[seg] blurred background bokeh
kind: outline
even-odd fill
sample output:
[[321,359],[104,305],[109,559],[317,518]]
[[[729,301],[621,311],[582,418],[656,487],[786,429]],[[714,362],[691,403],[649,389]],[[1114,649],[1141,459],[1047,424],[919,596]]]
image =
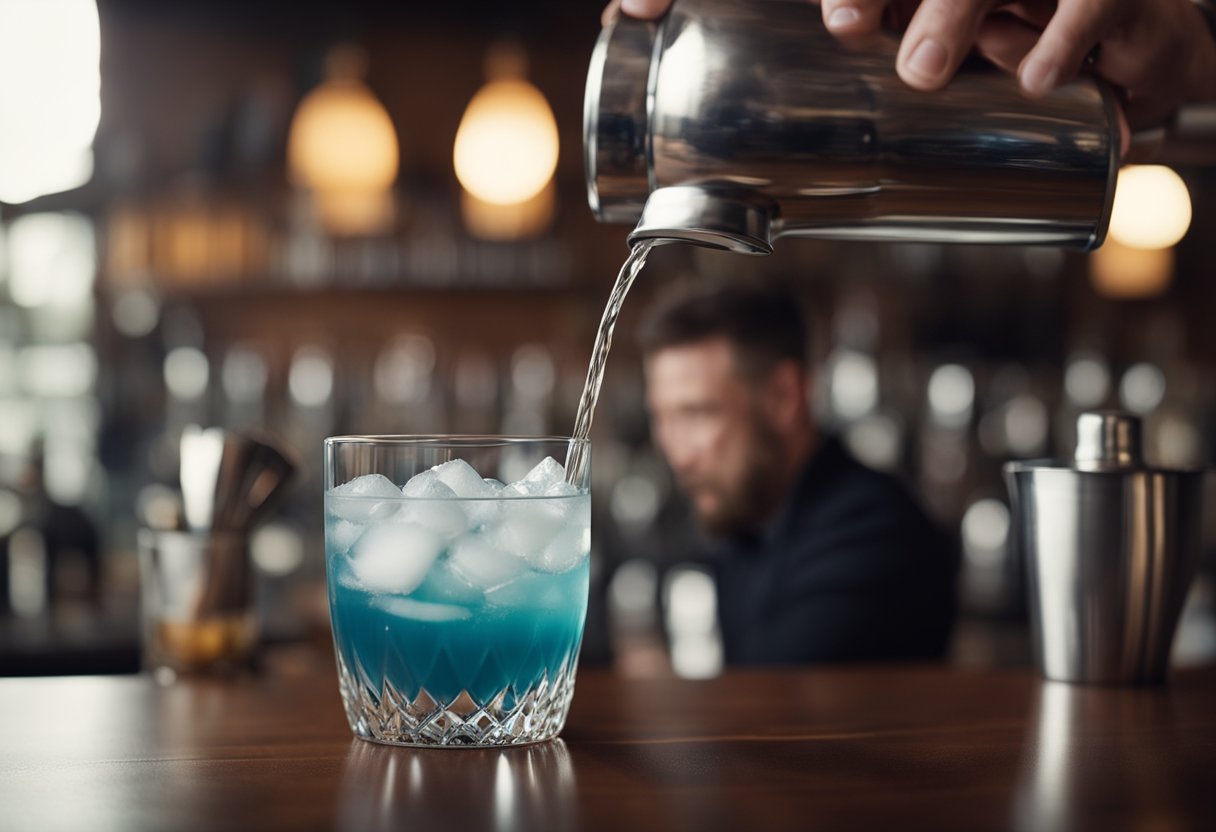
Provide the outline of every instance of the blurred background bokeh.
[[[191,423],[268,432],[295,450],[305,465],[286,502],[252,539],[267,642],[328,641],[321,528],[320,440],[333,433],[570,432],[602,304],[625,254],[625,228],[596,225],[585,203],[581,134],[583,78],[599,24],[600,0],[434,3],[405,0],[354,0],[317,6],[266,0],[0,0],[0,675],[136,671],[138,664],[138,527],[175,523],[179,435]],[[1166,466],[1211,465],[1216,454],[1215,172],[1187,167],[1125,171],[1112,242],[1093,256],[1055,250],[782,241],[773,257],[751,258],[672,246],[656,250],[624,310],[595,426],[593,594],[584,658],[636,674],[714,675],[721,666],[708,557],[648,437],[640,365],[630,335],[649,299],[668,282],[712,275],[769,275],[793,284],[811,312],[817,412],[866,464],[900,474],[962,546],[961,617],[950,658],[968,665],[1026,664],[1030,657],[1020,565],[1009,546],[1010,514],[999,467],[1006,459],[1069,455],[1078,411],[1116,405],[1144,416],[1149,458]],[[1175,652],[1180,663],[1216,658],[1212,525]]]

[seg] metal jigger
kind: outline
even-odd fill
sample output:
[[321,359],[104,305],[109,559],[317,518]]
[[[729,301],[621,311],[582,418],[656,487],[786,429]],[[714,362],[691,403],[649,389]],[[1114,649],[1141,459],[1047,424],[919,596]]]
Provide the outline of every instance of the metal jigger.
[[170,678],[178,672],[224,670],[242,667],[251,660],[257,641],[253,577],[248,544],[250,531],[268,512],[297,467],[284,452],[265,441],[219,429],[190,426],[183,432],[180,448],[180,475],[186,530],[142,530],[140,536],[145,664],[159,675],[165,670]]
[[1140,420],[1121,412],[1085,412],[1078,418],[1076,451],[1072,464],[1037,461],[1008,463],[1004,469],[1013,504],[1016,538],[1028,570],[1029,601],[1035,649],[1043,675],[1052,680],[1087,683],[1152,683],[1164,680],[1175,630],[1199,557],[1203,471],[1153,469],[1142,461],[1140,442]]

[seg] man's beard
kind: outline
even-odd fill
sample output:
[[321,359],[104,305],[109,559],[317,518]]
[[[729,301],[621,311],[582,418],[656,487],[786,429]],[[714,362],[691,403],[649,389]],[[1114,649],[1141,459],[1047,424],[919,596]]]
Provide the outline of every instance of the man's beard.
[[714,488],[719,497],[719,509],[710,513],[698,513],[698,518],[707,532],[715,536],[729,537],[758,532],[769,519],[783,498],[787,483],[783,475],[784,461],[782,444],[777,432],[757,417],[753,423],[751,440],[752,460],[732,492],[722,488]]

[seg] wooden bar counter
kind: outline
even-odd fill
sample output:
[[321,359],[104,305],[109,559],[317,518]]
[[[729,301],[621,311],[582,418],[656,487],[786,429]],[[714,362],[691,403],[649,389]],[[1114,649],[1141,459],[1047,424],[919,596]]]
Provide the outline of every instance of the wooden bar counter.
[[1216,830],[1216,667],[1177,672],[1163,688],[1083,688],[1043,682],[1031,671],[981,672],[934,666],[870,666],[730,672],[714,681],[628,680],[594,668],[581,672],[570,720],[561,741],[506,750],[438,750],[381,747],[352,739],[342,714],[332,665],[309,654],[274,663],[257,676],[232,680],[183,680],[164,688],[147,676],[0,679],[0,830],[158,830],[397,829],[506,830],[995,829]]

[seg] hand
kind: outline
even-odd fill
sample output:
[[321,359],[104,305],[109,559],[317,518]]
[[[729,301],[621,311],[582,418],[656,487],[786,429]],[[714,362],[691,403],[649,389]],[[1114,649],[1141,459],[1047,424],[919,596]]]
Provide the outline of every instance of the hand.
[[1024,93],[1035,98],[1074,78],[1088,57],[1095,54],[1092,71],[1125,92],[1125,115],[1133,128],[1164,122],[1184,101],[1216,99],[1216,43],[1198,7],[1186,0],[969,0],[821,0],[825,24],[834,35],[846,37],[871,33],[881,27],[884,11],[907,24],[897,56],[897,70],[904,81],[916,89],[933,90],[945,85],[972,48],[1000,67],[1016,75]]
[[[1186,100],[1216,100],[1216,42],[1201,12],[1188,0],[1040,0],[820,0],[826,27],[842,39],[874,33],[886,22],[906,27],[897,56],[897,70],[904,81],[916,89],[931,90],[945,86],[972,49],[1016,76],[1024,93],[1035,98],[1074,78],[1089,55],[1096,55],[1092,70],[1125,93],[1126,118],[1134,129],[1164,122]],[[619,10],[634,17],[653,18],[665,13],[672,0],[615,0],[604,12],[607,21]]]

